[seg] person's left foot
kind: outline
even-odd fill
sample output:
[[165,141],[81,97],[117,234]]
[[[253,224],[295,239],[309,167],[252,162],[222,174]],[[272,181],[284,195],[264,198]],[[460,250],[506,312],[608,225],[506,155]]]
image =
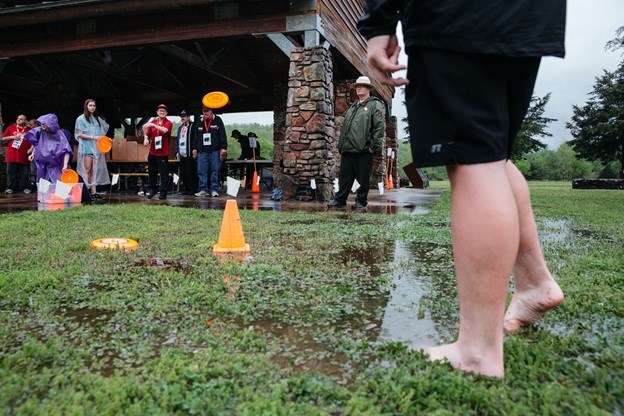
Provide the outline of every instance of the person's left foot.
[[532,325],[536,322],[548,311],[556,307],[564,301],[564,294],[555,280],[548,274],[540,286],[521,290],[516,288],[509,306],[505,314],[503,326],[505,333],[512,334],[518,331],[521,327]]
[[366,211],[367,207],[367,206],[362,204],[358,202],[356,202],[352,207],[353,210],[356,211]]
[[160,193],[159,195],[159,199],[162,200],[167,198],[167,195],[164,193]]

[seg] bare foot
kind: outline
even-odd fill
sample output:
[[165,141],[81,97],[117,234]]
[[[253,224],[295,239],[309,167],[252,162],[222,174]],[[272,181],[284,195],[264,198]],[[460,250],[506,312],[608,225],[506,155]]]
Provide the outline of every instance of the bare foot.
[[467,357],[468,354],[462,354],[457,342],[450,344],[425,348],[424,351],[428,354],[431,361],[446,361],[450,363],[453,368],[466,372],[473,372],[481,375],[500,378],[504,377],[504,366],[502,353],[489,358],[484,354],[474,355]]
[[538,321],[542,317],[544,313],[558,306],[564,300],[564,295],[559,286],[551,276],[539,286],[523,289],[516,288],[511,301],[504,318],[504,326],[505,333],[510,334],[517,332],[521,327],[531,325]]

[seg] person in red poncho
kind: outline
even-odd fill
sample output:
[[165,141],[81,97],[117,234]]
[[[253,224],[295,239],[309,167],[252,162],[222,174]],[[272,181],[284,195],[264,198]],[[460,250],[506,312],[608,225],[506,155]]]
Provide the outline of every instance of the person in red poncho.
[[32,192],[28,185],[28,174],[29,168],[28,151],[31,147],[30,143],[23,138],[23,135],[31,129],[27,126],[27,117],[21,113],[16,119],[16,123],[8,127],[4,132],[2,138],[2,143],[8,146],[6,153],[7,173],[7,185],[5,193],[10,194],[24,190],[24,194]]

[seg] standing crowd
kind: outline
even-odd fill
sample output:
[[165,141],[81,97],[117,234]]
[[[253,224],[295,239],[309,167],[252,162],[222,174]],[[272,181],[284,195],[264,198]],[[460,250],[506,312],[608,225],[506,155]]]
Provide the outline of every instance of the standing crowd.
[[[73,144],[77,144],[76,171],[92,199],[101,199],[96,186],[111,184],[104,153],[98,148],[98,141],[109,132],[109,124],[98,115],[96,100],[88,99],[84,102],[83,113],[76,118],[74,134],[60,127],[57,116],[51,113],[29,121],[24,113],[17,116],[16,123],[6,128],[2,137],[2,144],[6,145],[7,181],[5,194],[17,192],[31,193],[42,178],[55,184],[70,167],[70,162],[74,154]],[[180,162],[180,177],[183,187],[181,193],[198,197],[219,197],[219,174],[227,155],[227,134],[223,121],[211,108],[203,107],[200,119],[192,123],[189,113],[185,109],[179,113],[181,122],[174,143],[172,138],[173,123],[167,118],[168,107],[161,103],[156,110],[156,116],[143,125],[143,143],[149,150],[147,162],[148,172],[148,189],[145,194],[149,200],[157,194],[159,199],[166,199],[169,185],[169,152],[171,146],[175,146],[176,159]],[[251,132],[244,137],[235,129],[232,135],[241,145],[241,159],[260,159],[260,145],[255,134]]]

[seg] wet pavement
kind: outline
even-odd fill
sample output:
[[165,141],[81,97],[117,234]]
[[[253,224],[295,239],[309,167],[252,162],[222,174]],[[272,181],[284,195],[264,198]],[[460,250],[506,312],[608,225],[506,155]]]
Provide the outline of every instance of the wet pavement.
[[[377,190],[370,191],[367,211],[373,213],[422,215],[428,213],[430,205],[438,199],[442,191],[410,188],[387,190],[381,196]],[[165,205],[183,207],[193,207],[201,209],[224,209],[226,200],[233,198],[222,192],[219,197],[199,197],[170,193],[165,200],[159,200],[156,196],[150,200],[145,197],[129,191],[114,191],[104,195],[102,199],[96,200],[96,204],[142,203],[156,205]],[[272,201],[270,192],[252,193],[246,190],[239,192],[236,198],[239,209],[285,211],[304,211],[309,212],[326,211],[327,207],[325,202],[289,200],[285,201]],[[53,204],[45,204],[37,203],[37,193],[26,194],[20,193],[0,195],[0,214],[30,210],[55,210],[63,207]],[[354,194],[349,197],[347,208],[341,211],[351,211],[351,206],[354,202]]]

